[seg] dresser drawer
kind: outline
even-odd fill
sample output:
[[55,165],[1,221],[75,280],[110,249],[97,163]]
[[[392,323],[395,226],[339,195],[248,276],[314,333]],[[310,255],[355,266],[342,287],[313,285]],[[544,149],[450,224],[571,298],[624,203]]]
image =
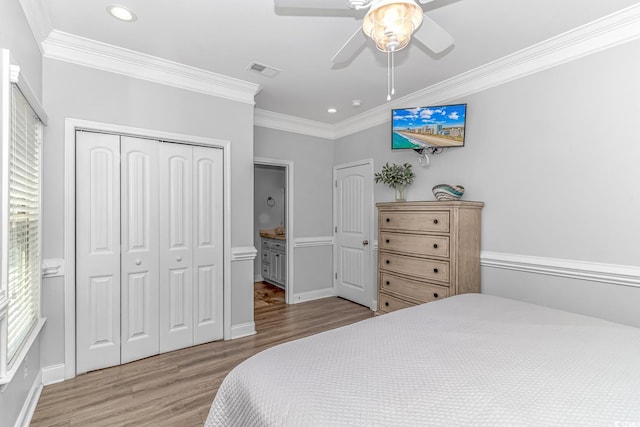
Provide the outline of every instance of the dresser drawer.
[[449,283],[449,263],[445,261],[437,261],[429,259],[423,259],[381,252],[380,255],[380,262],[379,269],[388,272],[395,272],[409,276],[414,276],[417,278]]
[[381,232],[379,242],[379,249],[401,252],[413,255],[418,255],[433,256],[449,258],[449,237],[443,236],[438,236],[411,234],[401,234],[397,233]]
[[271,248],[271,243],[270,241],[263,238],[262,241],[262,248]]
[[387,230],[419,232],[433,232],[448,233],[450,229],[449,218],[449,212],[445,211],[411,212],[398,212],[384,211],[380,213],[379,226],[381,230]]
[[449,288],[432,284],[410,280],[386,273],[380,273],[380,279],[379,288],[381,291],[390,292],[401,296],[405,296],[423,302],[429,302],[448,297],[449,295]]
[[401,309],[416,305],[414,304],[381,292],[379,293],[378,310],[384,312],[390,312]]

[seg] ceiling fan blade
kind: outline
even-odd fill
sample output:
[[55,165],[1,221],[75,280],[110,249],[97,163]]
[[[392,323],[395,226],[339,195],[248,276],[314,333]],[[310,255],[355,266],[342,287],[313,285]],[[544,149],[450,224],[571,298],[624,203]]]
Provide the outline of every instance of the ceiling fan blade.
[[356,31],[338,51],[331,59],[331,64],[338,64],[346,62],[350,60],[366,42],[367,39],[360,26]]
[[276,8],[296,8],[319,9],[349,9],[348,0],[274,0],[274,4]]
[[425,15],[423,17],[423,21],[419,29],[414,33],[414,37],[428,48],[435,53],[440,53],[450,46],[454,44],[454,38],[443,28],[434,21]]

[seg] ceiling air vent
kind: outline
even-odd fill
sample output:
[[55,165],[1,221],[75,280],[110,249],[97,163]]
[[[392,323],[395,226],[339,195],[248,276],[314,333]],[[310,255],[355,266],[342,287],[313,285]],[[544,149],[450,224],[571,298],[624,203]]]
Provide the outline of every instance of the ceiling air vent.
[[256,62],[252,62],[247,68],[247,69],[258,73],[264,76],[269,77],[274,77],[279,74],[281,70],[267,65]]

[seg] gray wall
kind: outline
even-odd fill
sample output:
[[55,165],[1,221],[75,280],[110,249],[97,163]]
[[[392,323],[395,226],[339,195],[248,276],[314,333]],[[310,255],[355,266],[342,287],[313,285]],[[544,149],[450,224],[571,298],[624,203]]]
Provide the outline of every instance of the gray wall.
[[[256,165],[254,171],[254,245],[258,250],[258,255],[254,262],[254,276],[261,276],[261,248],[259,230],[264,229],[272,229],[285,224],[285,198],[286,172],[284,167],[279,167],[267,165]],[[274,201],[274,206],[267,206],[267,197],[272,197]]]
[[[413,151],[391,152],[389,123],[340,139],[335,146],[335,164],[343,163],[367,157],[374,157],[376,172],[387,161],[412,163],[417,174],[416,182],[408,188],[408,200],[434,200],[430,188],[439,183],[462,184],[466,189],[464,199],[483,201],[482,251],[634,266],[640,266],[640,220],[640,196],[636,186],[640,179],[640,141],[635,130],[640,104],[640,63],[637,59],[640,41],[635,41],[454,101],[468,103],[466,146],[433,156],[429,168],[421,168]],[[538,282],[523,274],[505,274],[483,267],[483,291],[599,316],[639,326],[640,288],[545,277]],[[375,201],[391,201],[394,193],[380,184],[376,184]],[[593,311],[593,301],[599,301],[600,309]]]
[[[288,230],[288,239],[297,239],[307,237],[331,237],[333,222],[332,213],[333,195],[332,191],[333,171],[333,142],[325,139],[260,127],[255,127],[255,156],[283,160],[292,161],[295,180],[293,194],[294,230]],[[295,273],[294,294],[310,293],[321,290],[326,290],[333,287],[332,275],[333,263],[331,247],[300,247],[295,249],[294,256]]]
[[[21,78],[26,79],[35,96],[42,100],[42,61],[38,46],[32,34],[21,7],[17,0],[0,0],[0,48],[9,49],[12,57],[21,66]],[[39,374],[41,366],[40,338],[39,337],[29,351],[24,361],[19,367],[12,381],[0,394],[0,427],[14,426],[32,387],[40,385],[34,383],[40,378]],[[27,375],[24,376],[26,366]]]
[[[45,133],[44,170],[45,183],[44,196],[44,258],[63,258],[64,218],[64,121],[66,117],[204,137],[231,140],[231,205],[231,247],[253,246],[253,106],[114,74],[55,60],[44,59],[44,100],[50,123]],[[250,261],[242,261],[249,268],[232,270],[232,325],[249,323],[253,321],[253,279]],[[64,332],[59,326],[61,322],[55,322],[56,328],[47,328],[45,334],[46,352],[42,363],[46,366],[64,363]],[[64,316],[63,280],[45,281],[44,287],[50,287],[44,293],[43,308],[52,317],[58,319]]]

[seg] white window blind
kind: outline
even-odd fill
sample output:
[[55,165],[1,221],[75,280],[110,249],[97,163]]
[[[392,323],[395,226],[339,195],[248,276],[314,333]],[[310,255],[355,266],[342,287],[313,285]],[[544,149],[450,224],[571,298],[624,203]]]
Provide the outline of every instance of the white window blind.
[[42,124],[25,98],[16,85],[12,85],[11,94],[11,103],[8,169],[9,177],[9,220],[7,273],[9,298],[8,319],[7,360],[11,361],[21,349],[30,333],[39,320],[40,276],[40,170],[42,135]]

